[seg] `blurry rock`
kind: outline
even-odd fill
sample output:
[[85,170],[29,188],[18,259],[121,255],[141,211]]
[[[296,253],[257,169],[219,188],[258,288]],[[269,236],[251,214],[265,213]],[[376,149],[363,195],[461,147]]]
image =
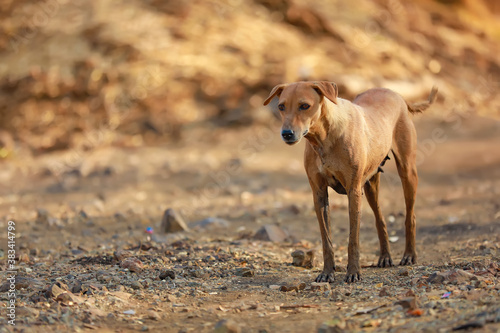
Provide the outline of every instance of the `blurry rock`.
[[114,252],[114,258],[118,261],[120,261],[124,259],[132,256],[133,254],[131,252],[124,250],[118,250]]
[[388,292],[387,288],[383,287],[383,289],[382,287],[379,293],[379,297],[385,297],[390,296],[392,295]]
[[47,290],[45,294],[48,297],[52,297],[56,298],[61,294],[69,291],[69,289],[67,285],[63,283],[58,281],[50,286]]
[[311,290],[314,291],[326,291],[331,290],[331,288],[330,283],[326,282],[314,282],[312,283],[311,284]]
[[472,280],[477,280],[477,277],[473,274],[460,269],[454,269],[449,271],[441,272],[435,272],[428,277],[427,281],[432,284],[446,283],[459,284],[464,284],[469,282]]
[[404,298],[396,302],[395,304],[401,305],[404,309],[413,310],[418,308],[419,306],[417,305],[419,305],[416,297],[406,297],[408,298]]
[[139,259],[135,258],[126,258],[120,262],[120,267],[125,269],[129,269],[129,271],[134,272],[141,272],[143,269],[143,264]]
[[252,277],[255,275],[255,271],[252,269],[248,267],[243,267],[245,268],[239,268],[236,270],[236,274],[237,276],[248,277]]
[[143,289],[143,285],[139,282],[141,281],[134,281],[131,283],[131,287],[136,290],[138,290]]
[[159,278],[162,280],[167,279],[165,278],[175,279],[175,272],[172,270],[165,269],[160,272]]
[[219,218],[215,217],[210,217],[199,221],[191,223],[190,223],[189,227],[192,229],[200,230],[201,229],[206,230],[204,229],[222,228],[226,228],[230,226],[230,222],[224,219]]
[[345,332],[346,330],[346,323],[343,319],[339,318],[335,318],[325,322],[319,327],[318,332],[319,333],[338,333]]
[[398,275],[401,276],[409,276],[409,272],[408,268],[401,268],[400,270],[399,268]]
[[47,210],[42,208],[39,208],[37,211],[37,215],[36,222],[39,223],[44,224],[48,224],[49,222],[49,214]]
[[147,318],[153,320],[157,320],[155,321],[161,320],[161,317],[156,311],[150,310],[147,313]]
[[79,294],[82,290],[82,282],[79,280],[75,280],[71,288],[71,292],[75,294]]
[[444,282],[446,278],[445,274],[444,274],[440,272],[434,272],[428,277],[427,282],[433,284],[439,284]]
[[161,224],[161,231],[165,233],[171,233],[183,231],[188,231],[189,229],[184,220],[178,213],[173,210],[174,209],[168,208],[164,213]]
[[276,242],[282,242],[286,240],[289,236],[287,232],[279,226],[274,224],[268,224],[266,225],[265,225],[256,232],[253,238],[257,240],[269,241]]
[[68,291],[66,291],[61,293],[56,297],[56,301],[61,302],[68,304],[72,304],[71,303],[75,304],[79,304],[83,303],[83,299],[80,297],[75,295]]
[[280,291],[286,292],[293,291],[297,291],[304,290],[306,286],[307,285],[303,282],[298,282],[292,284],[284,285],[280,287]]
[[241,327],[236,324],[237,323],[230,319],[225,319],[216,323],[214,330],[214,333],[240,333],[241,331]]
[[25,253],[21,253],[18,258],[19,262],[28,263],[30,260],[29,255]]
[[313,250],[304,251],[302,250],[297,250],[291,253],[291,255],[293,259],[292,264],[294,266],[309,268],[310,268],[314,267],[315,251]]

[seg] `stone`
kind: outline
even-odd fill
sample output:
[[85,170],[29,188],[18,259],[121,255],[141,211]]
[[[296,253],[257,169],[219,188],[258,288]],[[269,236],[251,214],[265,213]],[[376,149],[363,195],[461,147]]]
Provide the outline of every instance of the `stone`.
[[292,265],[295,266],[299,267],[312,268],[314,265],[315,254],[314,250],[305,251],[301,250],[296,250],[291,253],[292,259]]
[[419,306],[418,302],[416,297],[408,297],[399,300],[394,304],[400,305],[405,309],[412,310],[417,309]]
[[156,311],[150,310],[147,313],[147,318],[153,320],[157,321],[161,320],[161,318],[160,313],[159,315]]
[[131,283],[131,287],[135,290],[138,290],[143,289],[143,285],[139,282],[141,281],[134,281]]
[[132,258],[127,258],[121,261],[120,263],[120,267],[126,269],[127,269],[132,272],[141,272],[143,269],[143,264],[139,259],[131,257]]
[[225,319],[216,323],[214,330],[214,333],[241,333],[241,327],[236,324],[237,323],[230,319]]
[[331,288],[330,283],[326,282],[312,282],[311,285],[311,291],[326,291],[331,290]]
[[248,277],[252,277],[255,275],[255,271],[252,269],[248,267],[243,267],[245,268],[239,268],[236,270],[236,274],[237,276]]
[[289,236],[287,232],[279,226],[274,224],[268,224],[263,226],[257,231],[253,237],[254,239],[259,240],[277,242],[282,242],[288,239]]
[[70,290],[68,288],[64,283],[58,281],[50,286],[47,290],[45,294],[48,297],[52,297],[56,298],[61,294]]
[[56,301],[62,302],[69,305],[74,304],[79,304],[83,303],[83,299],[80,297],[75,295],[68,291],[67,292],[63,292],[56,297]]
[[170,208],[165,211],[162,219],[160,231],[164,233],[172,233],[186,231],[190,231],[184,220],[180,215],[180,214]]
[[166,278],[175,279],[175,271],[166,269],[165,269],[161,271],[159,277],[161,280],[165,280]]
[[286,292],[293,291],[297,291],[304,290],[306,286],[307,285],[303,282],[298,283],[288,285],[284,285],[280,287],[280,291]]

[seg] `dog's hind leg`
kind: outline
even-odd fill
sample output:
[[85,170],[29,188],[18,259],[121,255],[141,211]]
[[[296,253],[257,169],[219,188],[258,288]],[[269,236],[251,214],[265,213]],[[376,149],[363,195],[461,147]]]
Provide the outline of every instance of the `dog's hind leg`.
[[365,183],[364,188],[366,197],[369,204],[374,213],[376,225],[380,246],[380,254],[378,262],[378,267],[388,267],[393,266],[393,262],[391,258],[390,252],[390,248],[387,229],[385,220],[381,212],[378,200],[378,196],[380,179],[380,174],[378,171],[369,181]]
[[417,263],[416,246],[416,219],[414,210],[418,180],[416,165],[416,132],[413,124],[409,118],[401,122],[395,132],[393,151],[399,175],[401,179],[404,193],[406,207],[405,230],[406,237],[405,250],[402,260],[399,265],[409,265]]

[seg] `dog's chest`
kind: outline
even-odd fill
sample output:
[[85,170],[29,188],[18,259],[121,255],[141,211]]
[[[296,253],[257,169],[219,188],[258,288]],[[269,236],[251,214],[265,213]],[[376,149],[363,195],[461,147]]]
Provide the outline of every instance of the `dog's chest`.
[[338,194],[347,194],[347,192],[344,185],[345,181],[343,174],[339,171],[334,169],[334,166],[331,164],[327,165],[325,162],[323,165],[322,161],[319,169],[324,178],[328,181],[328,186],[335,190]]

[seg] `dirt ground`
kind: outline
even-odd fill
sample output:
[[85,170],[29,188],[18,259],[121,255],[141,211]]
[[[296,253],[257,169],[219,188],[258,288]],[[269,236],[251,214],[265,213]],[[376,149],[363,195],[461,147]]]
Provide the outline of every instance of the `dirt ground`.
[[[7,221],[15,221],[17,268],[16,326],[7,325],[7,315],[0,316],[0,332],[47,332],[70,331],[122,332],[143,331],[182,332],[269,332],[407,331],[446,332],[456,329],[475,329],[487,332],[499,332],[500,326],[500,122],[476,116],[448,119],[431,113],[414,117],[419,135],[419,189],[416,209],[419,264],[407,267],[376,268],[378,245],[372,212],[364,201],[361,231],[362,281],[352,284],[343,283],[347,258],[348,216],[345,197],[332,192],[330,197],[337,270],[335,284],[311,284],[321,268],[321,244],[309,186],[302,165],[303,143],[289,148],[280,141],[277,122],[233,130],[214,127],[193,130],[178,144],[134,148],[104,147],[89,151],[64,151],[33,157],[19,157],[2,163],[0,198],[3,262],[7,260]],[[393,163],[389,163],[382,177],[381,204],[388,223],[394,262],[399,262],[404,246],[404,202],[400,183]],[[184,217],[191,231],[170,234],[161,233],[160,221],[166,208],[172,208]],[[277,224],[290,235],[286,240],[274,242],[253,239],[257,230],[267,224]],[[291,252],[314,250],[317,259],[313,268],[293,267]],[[2,302],[7,305],[7,272],[2,270]],[[200,225],[194,222],[210,217],[224,220]]]

